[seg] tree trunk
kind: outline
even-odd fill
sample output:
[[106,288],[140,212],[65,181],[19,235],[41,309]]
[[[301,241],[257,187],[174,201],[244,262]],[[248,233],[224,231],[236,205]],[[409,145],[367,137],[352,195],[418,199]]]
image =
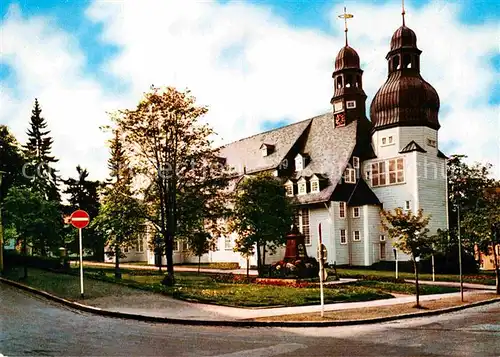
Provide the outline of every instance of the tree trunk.
[[200,274],[201,260],[201,255],[197,257],[199,258],[198,261],[198,275]]
[[496,294],[500,295],[500,270],[498,264],[498,258],[496,250],[495,241],[492,241],[493,249],[494,266],[496,279]]
[[416,294],[416,308],[420,308],[419,299],[419,283],[418,268],[418,264],[414,259],[413,263],[414,261],[415,280]]
[[247,282],[250,282],[249,273],[249,256],[247,256],[246,259],[246,274]]
[[262,267],[261,254],[260,245],[257,241],[257,262],[258,276],[261,277],[262,275]]
[[120,244],[116,244],[115,249],[115,279],[121,279],[122,277],[119,264],[120,264],[120,259],[121,249],[119,245]]
[[265,263],[266,247],[266,243],[263,244],[262,259],[262,267],[264,270],[266,266]]
[[28,277],[28,271],[27,267],[28,263],[27,252],[27,242],[25,237],[23,240],[23,247],[24,265],[24,275],[23,279],[27,279]]

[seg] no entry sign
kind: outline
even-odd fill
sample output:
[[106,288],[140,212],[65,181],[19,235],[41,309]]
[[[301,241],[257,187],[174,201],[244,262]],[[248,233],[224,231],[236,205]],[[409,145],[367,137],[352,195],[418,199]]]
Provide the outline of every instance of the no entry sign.
[[89,224],[90,220],[88,213],[82,210],[78,210],[74,212],[73,212],[70,218],[70,221],[72,225],[76,228],[80,229],[84,228]]

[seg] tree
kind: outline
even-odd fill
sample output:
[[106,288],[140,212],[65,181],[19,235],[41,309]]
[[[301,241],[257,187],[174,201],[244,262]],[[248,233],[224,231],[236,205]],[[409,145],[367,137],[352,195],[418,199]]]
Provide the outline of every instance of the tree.
[[393,246],[405,253],[411,256],[413,262],[415,275],[416,297],[416,307],[420,308],[419,299],[418,260],[432,252],[432,246],[434,242],[434,237],[428,236],[429,231],[427,227],[431,217],[425,217],[421,208],[415,216],[411,210],[406,212],[400,208],[396,208],[394,212],[382,210],[381,214],[382,218],[382,226],[388,231],[389,235],[394,241]]
[[199,231],[193,233],[187,241],[189,250],[194,256],[198,257],[198,274],[200,273],[201,261],[201,256],[209,252],[213,248],[214,244],[212,240],[212,236],[208,233],[203,231]]
[[[152,87],[134,110],[119,110],[112,115],[124,139],[124,147],[131,157],[136,178],[145,178],[142,190],[148,206],[147,217],[163,238],[167,263],[167,275],[162,283],[169,285],[174,284],[173,257],[173,243],[179,229],[186,232],[193,226],[200,227],[200,219],[190,211],[193,197],[204,205],[203,225],[208,221],[217,222],[218,210],[212,209],[214,205],[219,205],[218,197],[222,195],[228,183],[227,169],[218,156],[218,151],[213,149],[211,138],[215,132],[207,125],[200,123],[200,119],[207,111],[206,107],[196,105],[195,100],[188,91],[180,92],[170,87],[163,89]],[[191,200],[183,199],[189,196]]]
[[11,187],[16,186],[20,186],[26,183],[26,180],[23,176],[23,168],[25,161],[19,145],[16,139],[10,131],[8,127],[4,125],[0,125],[0,171],[3,171],[2,185],[0,187],[0,202],[2,201]]
[[132,176],[128,161],[117,131],[115,131],[115,136],[110,142],[111,157],[108,161],[108,167],[110,171],[110,177],[109,184],[104,193],[103,201],[96,218],[90,226],[106,237],[106,244],[109,248],[111,253],[115,256],[115,278],[121,279],[120,262],[120,258],[123,253],[123,248],[130,247],[136,242],[138,237],[143,231],[144,224],[143,213],[139,200],[133,197],[131,188],[132,184]]
[[239,185],[235,200],[233,215],[230,226],[231,231],[236,232],[239,237],[236,241],[236,250],[245,254],[250,251],[254,245],[256,246],[258,271],[262,275],[265,262],[266,249],[275,250],[277,246],[284,244],[286,240],[285,236],[293,222],[293,211],[291,199],[286,196],[282,182],[268,173],[264,173],[244,179]]
[[47,124],[45,120],[41,115],[42,110],[36,98],[30,122],[30,129],[27,130],[28,140],[24,148],[24,152],[29,166],[29,170],[25,170],[26,174],[30,176],[33,189],[38,192],[41,192],[44,199],[60,202],[60,196],[58,188],[58,184],[59,178],[55,169],[50,165],[59,161],[51,154],[53,139],[49,136],[50,132],[47,128]]
[[[98,215],[100,206],[99,197],[99,190],[102,184],[98,181],[93,181],[88,179],[90,173],[86,170],[78,166],[76,168],[78,176],[77,178],[69,178],[64,181],[66,188],[64,193],[68,195],[68,200],[69,204],[66,208],[66,213],[69,214],[76,209],[81,209],[86,211],[93,220]],[[100,260],[104,260],[104,240],[102,235],[92,227],[88,227],[86,230],[86,238],[83,243],[84,248],[88,248],[92,250],[93,256]],[[77,241],[73,240],[73,249],[77,249]]]
[[463,217],[463,223],[464,231],[471,241],[476,244],[480,251],[488,255],[493,254],[494,265],[496,280],[496,293],[500,295],[500,271],[498,263],[497,250],[496,246],[500,245],[499,229],[500,225],[500,182],[494,182],[491,187],[484,190],[483,196],[477,201],[474,209],[467,211]]
[[[59,236],[59,225],[53,223],[62,220],[57,203],[52,201],[48,201],[43,198],[40,193],[34,192],[27,188],[22,188],[14,187],[9,190],[4,202],[6,227],[15,228],[17,235],[22,242],[24,256],[27,254],[27,247],[30,246],[36,251],[41,252],[49,250],[55,251],[60,245]],[[26,267],[25,269],[25,276],[27,276]]]

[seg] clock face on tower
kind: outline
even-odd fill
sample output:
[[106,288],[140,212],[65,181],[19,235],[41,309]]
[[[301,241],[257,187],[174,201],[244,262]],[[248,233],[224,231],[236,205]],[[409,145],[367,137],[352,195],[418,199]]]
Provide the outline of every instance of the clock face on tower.
[[334,118],[335,122],[335,126],[337,127],[341,126],[345,126],[345,113],[337,113],[339,114],[335,114]]

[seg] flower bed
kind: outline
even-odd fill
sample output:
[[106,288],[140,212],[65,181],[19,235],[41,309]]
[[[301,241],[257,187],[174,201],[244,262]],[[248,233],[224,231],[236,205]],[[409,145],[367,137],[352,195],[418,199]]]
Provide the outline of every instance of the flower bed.
[[293,261],[286,261],[282,260],[270,266],[270,277],[278,277],[282,278],[289,277],[306,278],[310,278],[318,276],[319,270],[319,265],[316,259],[305,257],[307,258],[300,259]]
[[299,288],[303,288],[311,286],[311,284],[307,282],[302,281],[295,279],[289,279],[269,278],[257,278],[255,282],[255,283],[263,285],[280,286],[294,287]]

